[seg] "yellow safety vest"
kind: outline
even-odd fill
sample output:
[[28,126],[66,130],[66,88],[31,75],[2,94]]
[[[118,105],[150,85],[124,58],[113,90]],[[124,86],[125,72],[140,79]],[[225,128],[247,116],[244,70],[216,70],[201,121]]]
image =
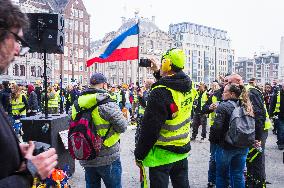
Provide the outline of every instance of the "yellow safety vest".
[[204,106],[208,99],[208,96],[206,91],[204,91],[201,98],[201,111],[203,107]]
[[[216,115],[215,110],[209,114],[209,125],[212,126],[213,126],[215,117]],[[219,102],[218,101],[217,97],[213,95],[212,98],[212,104]]]
[[58,109],[58,95],[56,91],[54,98],[52,98],[48,99],[48,108],[56,108],[57,107]]
[[[101,137],[105,136],[109,128],[110,130],[103,144],[108,147],[110,147],[117,143],[118,142],[120,138],[120,134],[114,131],[114,130],[111,126],[109,121],[106,120],[101,117],[98,109],[100,108],[96,107],[92,112],[92,116],[93,122],[96,127],[98,135],[102,136]],[[87,109],[97,104],[97,93],[93,93],[95,94],[89,94],[83,95],[78,98],[78,103],[81,108],[85,108]],[[73,121],[75,119],[78,112],[76,110],[74,105],[72,105],[72,117]]]
[[23,98],[24,94],[20,94],[19,100],[18,98],[17,100],[13,99],[11,100],[12,112],[13,115],[26,115],[26,109],[20,113],[19,110],[23,108],[25,105],[23,101]]
[[117,97],[116,93],[110,93],[110,98],[116,101],[117,103]]
[[274,113],[279,113],[280,111],[280,91],[278,91],[277,96],[277,100],[275,108]]
[[143,165],[150,167],[158,166],[175,162],[183,159],[187,157],[188,153],[183,154],[179,154],[165,150],[157,146],[173,146],[182,147],[190,142],[190,116],[193,104],[193,91],[184,93],[177,91],[162,85],[158,85],[151,90],[158,88],[164,88],[170,91],[172,95],[174,101],[178,108],[178,111],[173,115],[173,119],[164,121],[166,122],[162,126],[158,138],[154,146],[143,161]]
[[[268,111],[267,111],[265,103],[264,102],[264,107],[266,114],[266,118],[264,128],[264,130],[267,130],[271,128],[271,120],[270,122]],[[246,87],[247,91],[248,91],[253,88],[257,90],[262,94],[262,92],[258,89],[250,85],[247,85]]]

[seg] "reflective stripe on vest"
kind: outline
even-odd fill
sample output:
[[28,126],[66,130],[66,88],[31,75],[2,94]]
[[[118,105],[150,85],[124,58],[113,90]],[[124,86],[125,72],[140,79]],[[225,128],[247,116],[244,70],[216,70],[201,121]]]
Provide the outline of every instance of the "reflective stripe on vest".
[[177,110],[176,115],[172,120],[166,120],[165,124],[161,126],[160,134],[158,139],[155,145],[167,146],[171,145],[176,146],[183,146],[189,142],[190,140],[190,116],[192,108],[193,102],[193,97],[192,92],[188,92],[184,93],[177,91],[162,85],[157,86],[152,89],[160,88],[162,87],[170,91],[172,95],[174,101],[178,108],[178,112]]
[[25,95],[21,94],[20,95],[20,96],[18,100],[13,99],[11,100],[12,112],[13,115],[26,115],[26,109],[20,113],[19,110],[23,108],[24,106],[25,108],[25,105],[23,101],[23,96]]
[[[264,102],[264,107],[266,115],[265,125],[264,126],[264,130],[267,130],[271,128],[271,120],[270,122],[268,111],[267,111],[265,103]],[[247,85],[246,87],[247,91],[248,91],[253,88],[257,90],[262,94],[262,92],[258,89],[250,85]],[[264,99],[263,95],[262,96]]]
[[274,113],[276,113],[280,112],[280,91],[278,91],[277,96],[277,100],[275,108]]
[[[210,122],[209,121],[210,126],[213,126],[215,117],[216,115],[215,110],[209,114],[209,120]],[[217,97],[213,95],[212,98],[212,104],[215,103],[219,102],[218,101]]]
[[116,94],[117,93],[110,93],[110,98],[117,102],[117,98],[118,98]]
[[[96,126],[98,135],[102,136],[101,137],[105,136],[108,130],[111,125],[110,125],[109,121],[107,121],[100,116],[99,109],[97,106],[92,112],[92,117],[94,125]],[[95,94],[89,94],[83,95],[78,98],[78,103],[81,108],[90,108],[96,104],[97,102],[97,93],[93,93]],[[118,142],[120,138],[120,134],[114,131],[112,127],[111,127],[109,132],[103,144],[108,147],[110,147],[117,143]],[[73,104],[72,106],[72,119],[75,119],[77,113],[75,108]]]

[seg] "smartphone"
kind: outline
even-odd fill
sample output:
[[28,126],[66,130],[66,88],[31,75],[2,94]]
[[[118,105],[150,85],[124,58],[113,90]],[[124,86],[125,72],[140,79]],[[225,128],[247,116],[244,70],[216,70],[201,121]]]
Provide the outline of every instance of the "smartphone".
[[139,64],[140,67],[151,67],[151,60],[149,59],[140,59]]

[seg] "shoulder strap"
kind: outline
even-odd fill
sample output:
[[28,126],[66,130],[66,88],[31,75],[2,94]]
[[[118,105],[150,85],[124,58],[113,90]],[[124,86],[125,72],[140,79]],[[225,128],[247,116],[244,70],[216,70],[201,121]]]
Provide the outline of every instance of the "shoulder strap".
[[236,108],[239,107],[238,103],[230,100],[227,101],[231,104]]
[[79,105],[78,103],[78,99],[74,101],[74,106],[77,112],[89,112],[87,111],[91,112],[97,107],[100,105],[110,102],[114,102],[113,101],[109,96],[107,98],[103,99],[104,100],[98,102],[98,103],[91,107],[86,109],[82,109]]

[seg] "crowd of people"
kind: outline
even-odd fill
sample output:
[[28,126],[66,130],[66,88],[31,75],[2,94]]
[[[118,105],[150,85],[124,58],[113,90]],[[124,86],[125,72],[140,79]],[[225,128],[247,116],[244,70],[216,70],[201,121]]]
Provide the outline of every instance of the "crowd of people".
[[[207,187],[228,188],[261,188],[266,187],[265,158],[265,146],[269,129],[274,125],[273,133],[277,135],[277,143],[279,151],[284,149],[284,83],[267,83],[263,86],[257,84],[253,77],[248,83],[244,83],[240,75],[233,73],[219,78],[208,85],[202,82],[194,83],[188,75],[183,72],[185,64],[185,55],[182,49],[171,49],[162,54],[161,65],[155,60],[151,59],[151,69],[156,80],[149,79],[144,81],[143,85],[135,84],[109,85],[105,76],[100,73],[93,74],[88,86],[69,85],[64,89],[57,84],[49,85],[45,94],[40,81],[26,86],[11,82],[3,81],[1,86],[0,99],[0,154],[0,187],[30,187],[34,176],[43,179],[49,176],[57,164],[57,152],[52,148],[38,155],[33,156],[34,142],[20,143],[11,127],[16,120],[41,113],[47,108],[49,114],[65,113],[74,120],[79,112],[96,106],[90,113],[98,135],[104,138],[101,150],[93,160],[79,160],[85,171],[86,188],[100,187],[102,179],[106,187],[112,188],[121,187],[122,168],[120,158],[120,136],[131,124],[137,126],[135,138],[135,149],[134,153],[136,165],[144,172],[144,167],[149,167],[149,173],[150,187],[168,188],[170,177],[173,187],[184,188],[189,188],[188,167],[188,159],[191,148],[191,143],[198,138],[198,128],[202,126],[201,141],[209,137],[210,147],[210,155],[208,177]],[[26,16],[8,0],[0,0],[0,73],[5,72],[13,58],[18,55],[26,43],[23,39],[23,30],[28,24]],[[252,127],[250,134],[244,134],[240,137],[231,137],[233,126],[243,126],[242,122],[248,127]],[[44,99],[47,94],[47,105]],[[237,118],[238,125],[233,118]],[[248,121],[241,121],[244,117]],[[209,123],[209,135],[207,132]]]

